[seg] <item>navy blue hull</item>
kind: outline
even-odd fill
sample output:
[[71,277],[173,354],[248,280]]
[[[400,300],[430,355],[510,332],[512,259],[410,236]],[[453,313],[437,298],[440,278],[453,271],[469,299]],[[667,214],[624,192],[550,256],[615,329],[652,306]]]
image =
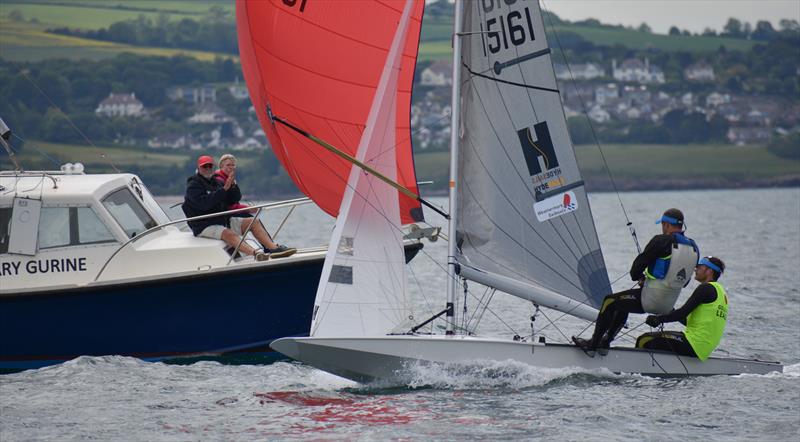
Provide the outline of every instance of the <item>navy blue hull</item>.
[[91,288],[63,290],[32,295],[0,296],[0,370],[15,370],[38,367],[58,363],[83,355],[121,355],[153,360],[191,356],[270,352],[268,344],[278,337],[307,335],[316,291],[322,267],[322,259],[276,266],[233,270],[214,274],[200,273],[190,276]]
[[[57,364],[80,356],[124,355],[153,361],[204,356],[222,356],[235,362],[273,361],[276,354],[269,347],[270,342],[280,337],[308,335],[315,296],[324,261],[322,257],[312,260],[234,269],[212,274],[201,272],[188,276],[87,288],[79,288],[27,294],[0,296],[0,373]],[[419,243],[406,246],[406,261],[411,260],[422,247]]]

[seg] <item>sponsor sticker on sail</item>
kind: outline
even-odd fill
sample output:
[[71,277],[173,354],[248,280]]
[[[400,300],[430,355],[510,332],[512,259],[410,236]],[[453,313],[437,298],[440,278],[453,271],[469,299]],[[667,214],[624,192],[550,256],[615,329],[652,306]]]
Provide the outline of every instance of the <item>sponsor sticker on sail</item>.
[[551,219],[574,211],[578,208],[576,196],[573,191],[568,191],[568,192],[550,197],[539,202],[534,203],[534,209],[537,219],[541,222],[547,221]]

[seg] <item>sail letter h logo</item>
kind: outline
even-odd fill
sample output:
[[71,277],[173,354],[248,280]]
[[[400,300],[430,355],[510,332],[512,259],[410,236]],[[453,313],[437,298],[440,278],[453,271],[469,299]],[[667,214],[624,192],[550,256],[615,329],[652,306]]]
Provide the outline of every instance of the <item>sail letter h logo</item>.
[[530,175],[533,176],[554,168],[558,167],[559,165],[548,127],[546,122],[541,122],[533,126],[535,134],[535,139],[529,127],[522,129],[517,132],[520,140],[524,156]]

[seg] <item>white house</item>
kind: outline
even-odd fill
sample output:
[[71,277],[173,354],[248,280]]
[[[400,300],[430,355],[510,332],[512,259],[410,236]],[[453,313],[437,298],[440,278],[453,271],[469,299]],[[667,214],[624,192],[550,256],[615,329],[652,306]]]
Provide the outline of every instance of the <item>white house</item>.
[[711,82],[715,81],[715,75],[713,67],[701,61],[688,67],[684,71],[684,76],[686,80],[696,82]]
[[234,84],[229,86],[228,90],[233,97],[238,100],[244,100],[249,98],[249,93],[247,88],[245,84],[239,82],[238,76],[236,78]]
[[212,85],[205,85],[201,86],[176,86],[172,87],[167,90],[167,96],[173,101],[188,101],[196,104],[205,103],[215,103],[217,98],[216,95],[216,88]]
[[598,123],[602,123],[606,122],[610,120],[610,115],[607,111],[596,105],[587,113],[587,116],[593,121]]
[[199,107],[195,114],[189,117],[187,121],[191,124],[218,124],[232,121],[232,118],[227,115],[223,110],[214,105],[206,105]]
[[713,92],[707,96],[705,101],[707,107],[716,107],[726,103],[731,103],[731,98],[729,94],[721,94],[717,92]]
[[613,83],[608,83],[608,84],[596,87],[594,92],[595,98],[596,103],[600,104],[604,104],[608,102],[612,99],[619,98],[619,89],[617,85]]
[[625,60],[618,66],[616,60],[612,60],[612,74],[615,79],[619,81],[630,82],[635,82],[644,84],[653,83],[664,83],[665,79],[663,71],[658,67],[649,63],[649,59],[645,58],[644,62],[637,59],[629,59]]
[[769,129],[760,127],[731,127],[728,131],[727,136],[728,140],[736,145],[761,144],[769,142],[771,138],[771,132]]
[[119,116],[128,117],[138,117],[143,116],[145,112],[143,103],[135,97],[135,93],[110,93],[108,97],[101,101],[95,111],[96,115],[111,117]]
[[554,66],[556,78],[562,80],[589,80],[605,76],[605,72],[603,68],[593,63],[579,64],[571,64],[568,69],[566,65],[555,63]]
[[638,86],[626,85],[623,89],[623,96],[626,102],[631,106],[642,105],[650,102],[651,98],[651,94],[646,85],[642,85]]
[[452,63],[442,60],[440,60],[433,63],[421,72],[420,84],[424,86],[445,86],[452,85]]

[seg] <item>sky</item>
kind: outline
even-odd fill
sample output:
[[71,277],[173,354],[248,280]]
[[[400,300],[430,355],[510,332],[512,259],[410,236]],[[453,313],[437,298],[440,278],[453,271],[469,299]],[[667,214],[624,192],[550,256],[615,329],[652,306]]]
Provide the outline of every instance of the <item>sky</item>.
[[555,13],[563,19],[572,21],[595,18],[606,24],[618,24],[637,27],[643,22],[647,23],[655,33],[666,33],[673,24],[682,30],[687,29],[692,32],[702,32],[707,26],[720,32],[730,17],[755,25],[758,20],[768,20],[778,30],[780,19],[788,18],[800,21],[800,0],[541,0],[544,9]]

